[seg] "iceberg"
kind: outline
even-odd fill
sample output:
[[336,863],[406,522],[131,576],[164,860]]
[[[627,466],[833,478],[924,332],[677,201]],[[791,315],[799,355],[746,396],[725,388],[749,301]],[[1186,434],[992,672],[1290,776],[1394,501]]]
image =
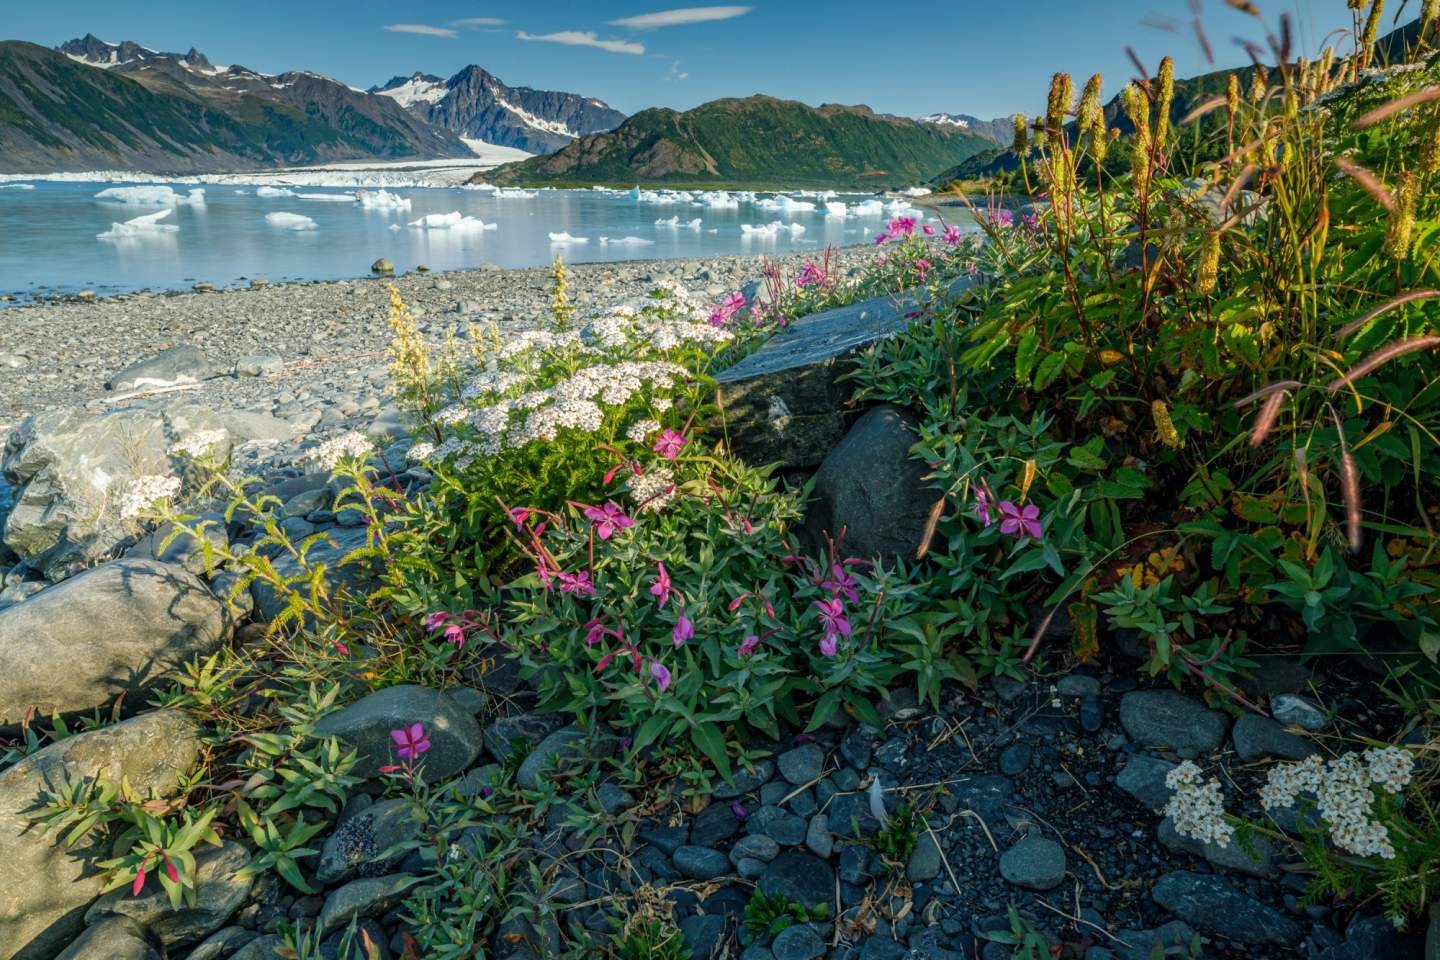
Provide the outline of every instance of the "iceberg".
[[726,191],[713,191],[700,194],[697,203],[701,206],[708,209],[738,209],[740,204],[738,198]]
[[825,206],[827,216],[838,217],[842,218],[847,216],[847,205],[842,201],[826,201]]
[[136,186],[134,187],[114,187],[105,189],[96,194],[95,198],[129,205],[173,207],[179,205],[201,206],[205,204],[205,189],[192,187],[187,196],[182,196],[169,186]]
[[899,192],[908,197],[922,197],[931,195],[933,191],[929,188],[915,187],[911,187]]
[[288,212],[270,212],[265,215],[266,222],[273,227],[295,231],[315,230],[318,226],[314,220],[306,216]]
[[654,222],[656,226],[678,227],[680,222],[678,214],[667,219],[658,219]]
[[412,201],[382,189],[375,192],[356,190],[355,197],[365,209],[410,210]]
[[882,216],[885,210],[884,205],[881,200],[873,199],[859,203],[850,206],[848,212],[850,216],[872,217]]
[[472,184],[468,183],[462,186],[462,189],[469,191],[482,192],[497,192],[500,188],[494,185],[487,183]]
[[307,193],[301,193],[296,195],[298,199],[309,201],[326,202],[341,202],[352,203],[356,202],[356,196],[347,194]]
[[0,184],[0,189],[31,190],[35,190],[35,185],[30,183],[6,183],[4,184]]
[[552,232],[548,234],[550,243],[554,245],[584,244],[589,242],[589,238],[573,236],[566,232]]
[[498,228],[498,224],[488,224],[476,218],[464,215],[457,211],[446,214],[429,214],[409,223],[409,227],[428,230],[452,230],[457,232],[494,230]]
[[895,215],[911,215],[916,211],[914,205],[907,200],[900,200],[896,199],[884,204],[883,209],[886,214]]
[[501,188],[494,191],[494,195],[496,199],[533,199],[537,197],[538,192],[520,189],[505,189]]
[[777,237],[782,233],[787,233],[792,237],[799,237],[806,232],[805,226],[800,224],[786,224],[778,220],[762,225],[742,224],[740,228],[742,237],[749,237],[772,238]]
[[816,209],[814,202],[797,200],[791,197],[783,195],[779,195],[772,198],[765,198],[755,201],[755,207],[764,210],[775,210],[787,213],[812,212]]
[[652,245],[655,241],[632,236],[628,236],[620,238],[613,238],[602,236],[599,241],[603,245],[613,244],[614,245],[630,245],[634,246],[645,245]]
[[261,186],[256,189],[256,196],[262,198],[270,198],[291,197],[295,196],[295,192],[287,188],[267,186]]
[[112,223],[111,229],[96,235],[98,240],[129,240],[173,234],[179,231],[177,226],[158,222],[173,214],[173,209],[169,208],[152,213],[143,215],[123,223]]

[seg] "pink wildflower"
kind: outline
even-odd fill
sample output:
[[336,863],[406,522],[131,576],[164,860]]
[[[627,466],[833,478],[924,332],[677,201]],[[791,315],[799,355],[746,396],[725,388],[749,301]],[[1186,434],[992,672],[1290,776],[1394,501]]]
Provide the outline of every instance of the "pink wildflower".
[[528,508],[513,508],[508,511],[509,515],[517,530],[523,529],[524,525],[529,519],[531,512]]
[[694,628],[693,624],[683,612],[672,630],[672,639],[675,647],[679,647],[694,636]]
[[796,286],[800,288],[817,287],[825,285],[828,279],[823,269],[812,262],[806,262],[802,268],[796,280]]
[[819,648],[822,654],[828,657],[834,657],[837,652],[837,645],[838,639],[836,635],[832,633],[827,633],[821,640],[819,644]]
[[664,608],[673,589],[671,579],[663,562],[657,562],[657,577],[649,589],[650,593],[658,599],[658,608]]
[[562,593],[573,594],[580,597],[595,596],[595,590],[589,570],[582,570],[575,573],[559,572],[556,575],[560,583],[560,589]]
[[687,438],[682,434],[670,429],[665,429],[652,447],[657,454],[673,462],[688,442]]
[[990,214],[989,219],[992,224],[1001,227],[1012,227],[1015,219],[1012,211],[1003,209],[994,211]]
[[449,614],[445,612],[432,612],[425,617],[424,624],[427,630],[433,631],[438,629],[448,621]]
[[923,233],[928,236],[932,236],[935,234],[935,230],[933,226],[929,225],[922,226]]
[[1021,509],[1010,501],[1003,501],[998,505],[1001,518],[1001,532],[1011,534],[1022,540],[1031,537],[1038,539],[1043,536],[1043,527],[1039,519],[1040,511],[1036,504],[1028,504]]
[[603,540],[608,540],[617,530],[630,528],[633,524],[633,520],[618,506],[612,502],[608,502],[601,507],[587,507],[584,511],[584,516],[592,520],[597,535]]
[[875,237],[874,244],[877,246],[883,246],[891,237],[885,233],[880,233]]
[[962,242],[962,232],[956,227],[952,226],[948,226],[942,236],[943,242],[952,247],[957,246]]
[[815,605],[820,612],[820,618],[826,634],[830,636],[841,635],[849,636],[852,628],[845,613],[843,601],[836,597],[825,600],[815,601]]
[[421,754],[429,750],[431,745],[421,723],[416,722],[406,727],[390,731],[390,736],[394,745],[396,755],[399,759],[410,761],[416,759]]
[[594,618],[583,626],[587,630],[585,642],[587,646],[593,646],[599,642],[604,637],[607,632],[603,626],[600,618]]
[[926,277],[931,268],[929,261],[924,259],[918,259],[915,265],[919,279],[923,281]]
[[132,896],[138,897],[143,889],[146,878],[146,872],[145,861],[142,861],[132,886]]
[[652,661],[650,668],[650,673],[652,677],[656,682],[658,690],[663,693],[667,690],[671,683],[672,677],[671,671],[658,661]]
[[844,596],[850,602],[854,603],[859,601],[858,582],[844,567],[838,566],[833,569],[831,576],[822,582],[821,586],[832,593]]
[[992,524],[993,520],[992,512],[993,506],[990,502],[988,494],[985,490],[981,489],[976,491],[975,509],[977,514],[983,525],[988,528]]
[[457,649],[463,649],[465,638],[465,633],[463,628],[457,624],[453,624],[445,629],[444,637],[447,641],[454,643]]
[[760,644],[760,638],[756,635],[748,635],[740,645],[738,649],[738,654],[743,657],[753,654],[758,648]]
[[893,218],[888,225],[888,236],[893,239],[903,236],[909,236],[913,235],[916,225],[916,219],[912,217],[902,217]]

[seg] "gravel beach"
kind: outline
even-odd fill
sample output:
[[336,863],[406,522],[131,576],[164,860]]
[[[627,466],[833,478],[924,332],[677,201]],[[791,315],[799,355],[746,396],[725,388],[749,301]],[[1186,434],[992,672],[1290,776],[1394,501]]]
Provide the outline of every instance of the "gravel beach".
[[[549,266],[515,270],[488,268],[446,273],[411,273],[391,279],[371,278],[180,293],[137,293],[85,302],[48,303],[0,310],[0,440],[29,414],[58,407],[107,407],[125,392],[106,390],[106,381],[123,368],[175,346],[198,348],[216,375],[191,388],[155,399],[271,413],[290,419],[304,412],[319,412],[323,425],[340,427],[349,418],[374,414],[385,401],[387,283],[393,282],[415,313],[424,334],[438,342],[449,330],[462,334],[471,323],[493,321],[522,328],[546,313],[553,284]],[[581,314],[644,297],[660,281],[680,282],[692,291],[718,297],[761,277],[765,257],[751,256],[568,265],[571,295]],[[867,247],[850,247],[838,252],[841,274],[855,269],[874,255]],[[237,360],[268,357],[263,372],[236,371]],[[790,272],[819,252],[774,258]]]

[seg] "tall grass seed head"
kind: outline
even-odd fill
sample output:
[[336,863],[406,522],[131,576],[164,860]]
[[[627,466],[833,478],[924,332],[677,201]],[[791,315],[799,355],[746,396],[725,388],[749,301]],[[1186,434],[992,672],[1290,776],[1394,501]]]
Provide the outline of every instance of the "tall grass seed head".
[[1156,115],[1154,134],[1154,141],[1162,150],[1169,134],[1170,115],[1174,94],[1174,65],[1172,57],[1166,56],[1160,63],[1157,86]]
[[1063,128],[1073,100],[1073,81],[1068,73],[1060,72],[1053,75],[1047,103],[1047,111],[1045,121],[1047,132],[1052,136],[1061,139]]
[[1238,76],[1232,72],[1227,79],[1226,105],[1231,121],[1238,118],[1240,103],[1240,88]]
[[1417,179],[1414,172],[1408,170],[1401,173],[1395,195],[1395,208],[1391,215],[1390,223],[1385,240],[1385,252],[1393,259],[1399,261],[1408,259],[1410,250],[1416,215]]
[[1019,157],[1025,156],[1029,148],[1027,124],[1027,117],[1023,114],[1015,114],[1013,118],[1013,136],[1011,149]]
[[1161,442],[1172,449],[1179,449],[1183,444],[1180,436],[1169,413],[1167,404],[1162,400],[1154,400],[1151,406],[1152,418]]
[[1219,230],[1207,230],[1202,241],[1195,285],[1196,291],[1204,296],[1210,294],[1216,286],[1221,248]]

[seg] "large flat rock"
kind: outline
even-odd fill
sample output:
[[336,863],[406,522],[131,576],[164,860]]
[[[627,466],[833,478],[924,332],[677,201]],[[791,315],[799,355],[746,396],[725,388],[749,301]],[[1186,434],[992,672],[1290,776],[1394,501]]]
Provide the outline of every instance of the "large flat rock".
[[[815,466],[844,436],[852,418],[845,408],[853,388],[839,382],[856,352],[879,340],[905,331],[918,312],[937,299],[928,292],[872,299],[803,317],[781,330],[754,353],[718,374],[716,380],[734,451],[752,464],[779,462],[794,466]],[[943,298],[955,295],[975,285],[975,278],[963,277],[952,281],[940,291]]]
[[200,758],[199,727],[180,711],[160,710],[94,731],[76,734],[37,752],[0,773],[0,858],[8,879],[0,885],[0,960],[50,960],[81,932],[87,907],[101,895],[105,877],[93,864],[111,854],[100,833],[67,849],[60,834],[48,833],[32,818],[44,806],[47,797],[72,785],[104,776],[118,782],[123,776],[141,796],[173,794],[180,776],[191,771]]
[[210,654],[228,638],[234,626],[223,605],[201,581],[180,566],[144,559],[122,559],[100,566],[47,589],[24,602],[0,611],[0,732],[14,731],[32,706],[40,717],[88,715],[98,709],[107,714],[112,700],[124,694],[124,707],[131,712],[144,706],[150,690],[174,670],[195,657]]

